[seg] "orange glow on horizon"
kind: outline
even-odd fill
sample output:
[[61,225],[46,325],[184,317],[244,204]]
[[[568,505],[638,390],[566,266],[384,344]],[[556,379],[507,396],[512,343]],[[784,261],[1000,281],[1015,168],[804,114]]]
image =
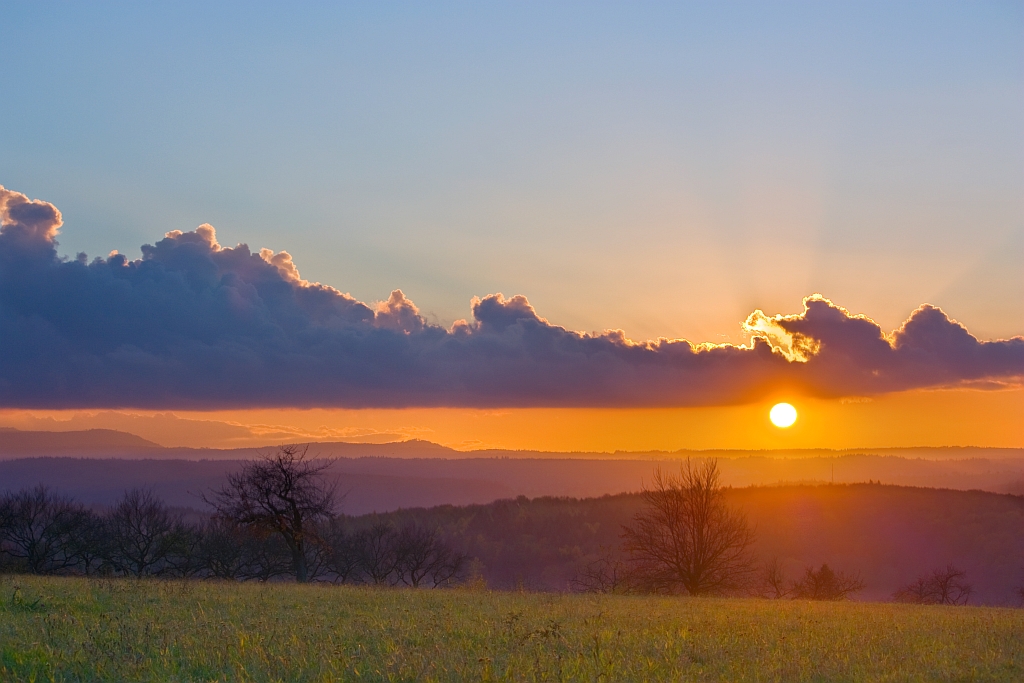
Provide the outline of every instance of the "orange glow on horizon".
[[300,441],[347,441],[386,442],[418,438],[462,450],[484,449],[599,452],[690,449],[873,448],[924,446],[979,446],[1024,448],[1024,432],[1019,419],[1024,412],[1024,389],[991,391],[963,389],[907,392],[865,399],[799,399],[801,418],[786,429],[776,428],[766,416],[781,397],[743,406],[687,408],[629,409],[564,409],[542,408],[485,410],[456,408],[370,409],[266,409],[201,412],[183,411],[0,411],[0,427],[55,430],[106,428],[130,432],[167,446],[232,448]]

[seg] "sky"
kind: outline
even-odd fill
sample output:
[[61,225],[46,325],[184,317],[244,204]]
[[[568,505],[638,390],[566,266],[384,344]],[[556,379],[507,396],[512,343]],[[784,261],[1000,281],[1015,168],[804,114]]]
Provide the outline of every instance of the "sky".
[[[6,3],[0,117],[0,183],[6,190],[7,261],[0,252],[6,364],[0,361],[0,425],[108,426],[209,445],[265,438],[426,438],[451,445],[579,449],[717,447],[945,445],[1024,446],[1021,346],[1024,321],[1024,6],[1019,3],[561,3],[300,5],[179,3],[173,5]],[[802,411],[798,426],[783,433],[763,423],[774,400],[790,400]],[[225,279],[249,313],[224,313]],[[14,204],[61,212],[11,218]],[[794,333],[813,342],[802,359],[790,344]],[[901,347],[894,332],[917,316]]]

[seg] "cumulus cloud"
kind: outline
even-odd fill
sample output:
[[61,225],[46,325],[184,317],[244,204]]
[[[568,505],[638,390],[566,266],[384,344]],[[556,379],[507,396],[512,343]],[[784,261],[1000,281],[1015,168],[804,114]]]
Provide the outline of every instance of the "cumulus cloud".
[[33,245],[45,248],[52,244],[63,222],[60,211],[50,203],[30,200],[23,194],[11,191],[0,185],[0,224],[5,239],[10,243],[19,243],[23,246],[28,247]]
[[399,289],[392,292],[388,300],[378,303],[375,309],[375,317],[374,321],[376,326],[389,329],[407,334],[422,331],[425,326],[425,322],[414,303],[405,297],[404,293]]
[[1024,377],[1024,338],[981,342],[938,308],[923,305],[890,335],[868,318],[854,315],[820,296],[808,297],[800,314],[769,316],[757,310],[745,323],[752,339],[749,345],[693,344],[685,340],[630,341],[621,331],[588,334],[565,329],[541,317],[525,297],[494,294],[472,301],[472,319],[446,328],[428,322],[400,289],[378,304],[365,304],[334,288],[303,280],[289,253],[219,245],[213,226],[168,233],[134,260],[115,252],[104,258],[61,258],[56,249],[62,214],[53,206],[0,187],[0,405],[8,407],[151,408],[470,406],[668,406],[732,404],[757,399],[784,386],[820,396],[864,396],[913,388],[977,383],[1019,383]]

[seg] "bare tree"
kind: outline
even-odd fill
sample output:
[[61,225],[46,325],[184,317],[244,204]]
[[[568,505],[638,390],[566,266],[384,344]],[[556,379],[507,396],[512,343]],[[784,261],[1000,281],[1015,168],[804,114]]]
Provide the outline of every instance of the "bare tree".
[[616,556],[609,549],[602,549],[601,553],[578,566],[574,575],[569,584],[573,590],[581,592],[600,593],[617,593],[629,591],[631,586],[629,568],[621,558]]
[[456,578],[465,563],[465,556],[449,547],[435,530],[413,524],[409,524],[401,529],[395,538],[397,559],[396,572],[400,582],[413,587],[420,587],[428,582],[435,587],[448,584]]
[[196,553],[201,576],[215,579],[267,581],[287,575],[292,568],[292,559],[290,551],[280,536],[263,530],[243,527],[215,515],[203,527]]
[[330,544],[329,527],[328,520],[321,520],[316,526],[316,531],[311,541],[305,547],[308,577],[309,581],[324,579],[334,572],[331,568],[332,564],[333,549]]
[[217,579],[234,580],[248,578],[252,573],[254,568],[250,550],[252,534],[246,529],[241,528],[227,520],[215,516],[205,524],[197,550],[198,560],[206,577]]
[[180,516],[173,514],[150,490],[135,489],[127,491],[105,520],[106,538],[105,559],[115,571],[132,576],[142,576],[167,573],[171,566],[170,561],[176,555],[180,556],[188,551],[181,546],[186,530]]
[[228,476],[227,483],[203,498],[216,509],[218,515],[240,526],[279,535],[287,545],[292,559],[292,569],[298,582],[307,582],[310,578],[308,554],[315,543],[319,542],[318,523],[334,515],[337,502],[336,486],[326,481],[324,471],[331,465],[329,461],[307,460],[308,446],[285,445],[259,459],[245,464],[239,472]]
[[973,586],[966,581],[966,573],[949,563],[945,569],[937,569],[929,576],[920,577],[915,581],[900,588],[893,594],[893,598],[898,602],[922,604],[966,605],[973,591]]
[[398,575],[399,561],[397,542],[398,533],[388,520],[379,520],[371,526],[356,533],[353,539],[358,565],[358,569],[364,581],[378,585],[396,585],[400,580]]
[[33,488],[5,494],[0,500],[0,554],[5,554],[24,566],[28,572],[40,574],[74,570],[87,571],[88,559],[83,555],[79,540],[88,535],[89,527],[96,524],[95,517],[80,504],[53,492],[43,485]]
[[176,525],[174,542],[171,550],[166,560],[165,574],[184,578],[197,577],[201,576],[205,571],[200,552],[204,539],[205,525],[200,523],[189,523],[179,520]]
[[79,559],[76,568],[86,575],[99,571],[104,571],[109,568],[104,559],[108,555],[109,541],[106,520],[91,510],[85,509],[82,523],[76,526],[75,532],[69,540],[69,547],[68,552]]
[[356,579],[360,572],[360,555],[356,543],[357,539],[355,534],[349,533],[343,518],[336,517],[327,521],[321,532],[321,536],[325,541],[327,552],[325,560],[325,568],[334,583],[347,583]]
[[793,588],[786,576],[781,563],[777,558],[773,558],[762,565],[756,578],[753,594],[757,597],[769,599],[782,599],[790,596]]
[[434,564],[438,559],[437,553],[438,547],[436,535],[433,531],[416,525],[411,524],[402,528],[395,537],[396,553],[397,558],[396,573],[400,582],[417,588],[429,575]]
[[451,586],[461,581],[465,574],[469,558],[463,553],[453,549],[449,545],[444,545],[437,554],[435,561],[431,564],[430,571],[428,575],[433,587]]
[[721,594],[740,589],[749,583],[753,570],[753,561],[749,551],[754,536],[744,517],[729,510],[724,500],[717,461],[709,458],[696,465],[688,459],[677,475],[666,475],[660,468],[655,471],[653,486],[644,490],[643,494],[647,507],[635,516],[633,524],[623,530],[624,546],[632,566],[632,574],[637,588],[645,591],[674,593],[684,591],[691,595]]
[[792,585],[791,593],[794,598],[815,600],[838,601],[847,599],[853,594],[863,589],[865,584],[858,575],[848,575],[842,572],[835,572],[827,564],[823,564],[818,570],[807,568],[804,577]]
[[247,537],[246,549],[250,562],[247,566],[250,570],[240,577],[244,579],[253,579],[264,582],[283,577],[294,571],[294,559],[291,550],[280,534],[272,533],[261,530],[249,530]]

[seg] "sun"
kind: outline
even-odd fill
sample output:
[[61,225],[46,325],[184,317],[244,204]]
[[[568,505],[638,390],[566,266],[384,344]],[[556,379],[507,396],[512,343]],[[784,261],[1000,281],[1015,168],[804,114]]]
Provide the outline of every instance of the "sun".
[[787,428],[794,424],[797,418],[797,411],[790,403],[778,403],[771,408],[769,417],[772,423],[779,428]]

